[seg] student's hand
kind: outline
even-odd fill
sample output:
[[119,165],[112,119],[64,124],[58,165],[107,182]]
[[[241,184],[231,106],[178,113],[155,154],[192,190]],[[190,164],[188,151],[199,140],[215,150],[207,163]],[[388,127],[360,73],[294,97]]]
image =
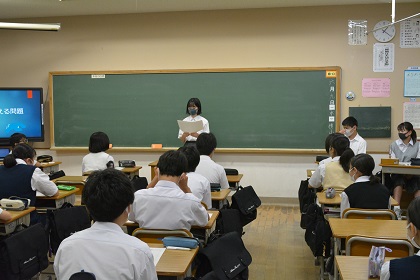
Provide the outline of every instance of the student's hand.
[[156,183],[157,184],[159,176],[159,169],[156,167],[154,167],[155,175],[154,177],[149,184],[148,183],[147,189],[155,187]]
[[188,186],[188,176],[184,173],[183,173],[180,178],[179,185],[180,189],[185,193],[191,193],[191,191],[189,187]]
[[344,134],[345,133],[345,129],[343,129],[339,131],[339,133]]
[[200,133],[195,132],[193,133],[190,134],[190,135],[196,138],[198,138],[199,134]]
[[186,140],[186,139],[190,134],[191,133],[185,132],[181,135],[180,141],[181,140],[184,144]]

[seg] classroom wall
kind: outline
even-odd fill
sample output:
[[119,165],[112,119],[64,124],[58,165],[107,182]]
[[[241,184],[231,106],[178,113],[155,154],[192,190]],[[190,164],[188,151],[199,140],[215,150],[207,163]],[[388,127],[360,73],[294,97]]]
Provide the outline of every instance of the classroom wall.
[[[380,153],[374,157],[378,159],[387,151],[390,142],[398,136],[394,128],[402,119],[402,103],[409,100],[403,97],[403,70],[420,62],[420,49],[400,49],[399,44],[399,25],[397,25],[397,35],[392,41],[395,45],[395,69],[393,73],[373,73],[372,68],[373,36],[369,34],[367,46],[348,46],[347,41],[347,20],[367,19],[369,31],[377,21],[390,18],[391,4],[374,5],[331,6],[315,7],[238,10],[89,16],[15,20],[25,22],[61,22],[62,30],[58,32],[47,32],[0,30],[0,87],[41,86],[48,92],[48,72],[54,71],[136,70],[167,69],[282,67],[342,66],[342,87],[341,120],[348,115],[349,107],[360,106],[392,106],[392,139],[368,139],[368,151]],[[307,168],[314,168],[314,155],[226,154],[217,154],[215,159],[227,167],[234,167],[245,174],[242,184],[253,184],[262,197],[296,197],[300,179],[305,177]],[[80,175],[80,165],[84,152],[49,151],[50,143],[48,138],[44,143],[35,143],[39,154],[48,153],[63,162],[62,167],[68,175]],[[363,78],[391,78],[391,98],[368,98],[361,97],[361,82]],[[116,159],[134,159],[143,166],[142,175],[149,175],[148,163],[157,159],[160,154],[148,153],[114,153]],[[396,4],[396,18],[401,19],[420,11],[420,3],[412,4]],[[353,91],[358,96],[351,103],[343,97],[347,91]],[[47,138],[49,131],[49,110],[46,102],[45,118]],[[270,100],[261,100],[259,107],[264,111],[264,103]],[[147,120],[139,120],[153,123],[153,115]],[[310,126],[301,128],[310,131]],[[135,121],[130,124],[136,128]]]

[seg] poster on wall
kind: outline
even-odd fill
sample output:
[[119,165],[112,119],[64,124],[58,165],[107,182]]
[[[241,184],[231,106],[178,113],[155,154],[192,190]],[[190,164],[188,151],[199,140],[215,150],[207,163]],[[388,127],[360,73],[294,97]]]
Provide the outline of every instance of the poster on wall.
[[375,43],[373,46],[373,71],[376,72],[393,72],[394,70],[394,44],[392,43]]
[[414,18],[403,21],[400,25],[400,47],[403,48],[420,48],[420,17],[416,18]]
[[351,45],[367,45],[367,20],[348,20],[348,44]]
[[404,102],[403,105],[403,120],[409,122],[411,122],[414,128],[420,128],[420,102]]
[[420,96],[420,70],[411,69],[409,70],[405,70],[404,73],[404,96],[407,97],[416,97]]

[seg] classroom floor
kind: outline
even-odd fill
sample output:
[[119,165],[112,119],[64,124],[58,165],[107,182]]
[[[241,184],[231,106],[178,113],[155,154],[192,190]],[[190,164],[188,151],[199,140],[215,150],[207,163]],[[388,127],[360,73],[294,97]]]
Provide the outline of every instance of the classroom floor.
[[263,205],[258,208],[258,218],[244,228],[245,234],[243,238],[246,247],[252,256],[253,261],[250,266],[250,279],[266,280],[289,279],[305,280],[320,279],[319,274],[319,266],[314,266],[314,258],[304,239],[305,231],[300,228],[300,212],[298,206]]
[[[249,268],[249,280],[274,280],[283,279],[310,280],[319,279],[319,266],[314,266],[314,258],[304,239],[305,231],[300,228],[300,214],[298,206],[263,205],[258,208],[258,218],[244,228],[245,233],[243,236],[244,243],[251,255],[253,260]],[[51,270],[49,274],[43,275],[42,280],[51,279],[55,279]]]

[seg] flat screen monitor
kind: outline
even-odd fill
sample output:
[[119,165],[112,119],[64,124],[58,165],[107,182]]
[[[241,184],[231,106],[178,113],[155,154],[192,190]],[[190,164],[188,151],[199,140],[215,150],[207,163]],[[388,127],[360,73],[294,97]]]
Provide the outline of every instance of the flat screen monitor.
[[43,101],[43,88],[0,88],[0,144],[5,145],[9,145],[9,139],[12,134],[17,133],[24,133],[29,141],[34,142],[40,142],[44,141]]

